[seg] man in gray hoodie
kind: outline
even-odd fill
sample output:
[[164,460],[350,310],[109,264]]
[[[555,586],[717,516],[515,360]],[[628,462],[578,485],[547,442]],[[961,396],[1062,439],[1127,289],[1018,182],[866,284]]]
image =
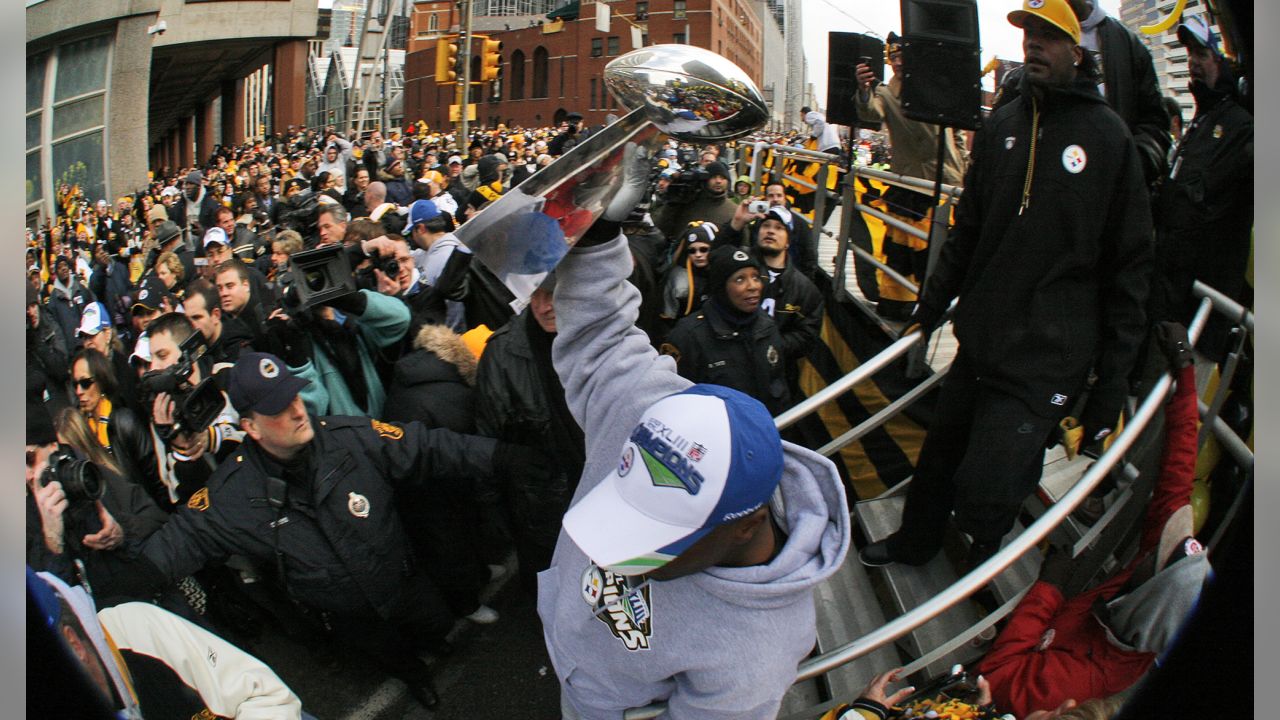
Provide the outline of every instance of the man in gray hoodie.
[[538,608],[549,653],[561,683],[565,717],[621,718],[626,709],[664,701],[671,718],[772,718],[815,640],[814,587],[842,566],[850,541],[845,492],[830,460],[780,439],[764,405],[740,393],[717,385],[695,385],[677,375],[671,358],[658,356],[635,324],[641,296],[626,280],[632,264],[628,246],[616,223],[599,221],[558,266],[554,300],[558,331],[552,350],[569,409],[585,433],[586,463],[550,567],[539,575]]

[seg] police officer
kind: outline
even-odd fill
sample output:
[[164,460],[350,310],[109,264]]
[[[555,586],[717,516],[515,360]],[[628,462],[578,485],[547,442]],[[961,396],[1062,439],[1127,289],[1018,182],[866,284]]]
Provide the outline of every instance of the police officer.
[[183,576],[235,553],[274,567],[281,584],[301,611],[319,616],[338,642],[365,654],[408,685],[416,699],[428,708],[437,702],[425,664],[416,656],[420,648],[437,653],[449,650],[444,638],[454,619],[441,592],[412,553],[406,520],[397,511],[396,494],[430,492],[433,484],[517,471],[527,475],[547,471],[538,454],[524,447],[422,426],[418,421],[401,425],[358,417],[310,417],[298,393],[309,382],[295,376],[281,359],[266,353],[243,353],[231,371],[228,390],[245,434],[244,443],[170,521],[141,547],[140,578],[150,583]]
[[680,319],[659,351],[676,358],[678,374],[696,383],[712,383],[736,389],[761,401],[774,416],[789,407],[790,396],[786,381],[782,339],[772,318],[760,309],[764,293],[764,284],[759,265],[744,249],[726,245],[712,251],[708,269],[709,298],[698,311]]

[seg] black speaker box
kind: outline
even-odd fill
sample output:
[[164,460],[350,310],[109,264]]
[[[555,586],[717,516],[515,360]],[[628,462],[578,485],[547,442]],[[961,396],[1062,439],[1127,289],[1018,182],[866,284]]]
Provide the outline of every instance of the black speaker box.
[[904,114],[912,119],[959,128],[977,130],[981,121],[981,68],[979,48],[977,5],[975,0],[902,0],[903,37],[902,56],[904,73],[901,98]]
[[846,32],[829,32],[827,111],[826,116],[827,121],[837,124],[874,130],[880,129],[880,123],[859,120],[854,96],[858,89],[856,77],[856,65],[865,60],[879,81],[884,82],[884,60],[883,41],[873,36]]

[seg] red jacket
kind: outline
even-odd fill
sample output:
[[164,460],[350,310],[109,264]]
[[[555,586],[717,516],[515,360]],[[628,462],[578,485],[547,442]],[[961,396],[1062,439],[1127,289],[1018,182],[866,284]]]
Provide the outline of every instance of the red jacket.
[[1097,597],[1110,598],[1127,582],[1137,564],[1156,548],[1164,525],[1174,512],[1190,502],[1196,455],[1197,413],[1194,366],[1181,370],[1174,395],[1166,410],[1166,441],[1162,461],[1161,476],[1148,507],[1137,557],[1125,568],[1095,588],[1067,600],[1056,586],[1037,581],[1010,616],[1009,622],[977,669],[989,681],[997,707],[1020,716],[1041,709],[1054,709],[1068,698],[1080,701],[1110,695],[1128,688],[1148,670],[1156,655],[1124,650],[1108,641],[1105,630],[1090,612]]

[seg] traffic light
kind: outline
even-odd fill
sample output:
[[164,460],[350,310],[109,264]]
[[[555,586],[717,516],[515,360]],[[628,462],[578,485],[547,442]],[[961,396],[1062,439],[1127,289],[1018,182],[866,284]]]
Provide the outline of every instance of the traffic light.
[[503,43],[483,35],[474,36],[480,43],[481,70],[480,81],[488,82],[499,79],[501,72],[501,52],[503,48]]
[[458,79],[457,67],[459,52],[458,34],[442,36],[438,39],[436,48],[437,52],[436,59],[435,76],[437,84],[455,84]]

